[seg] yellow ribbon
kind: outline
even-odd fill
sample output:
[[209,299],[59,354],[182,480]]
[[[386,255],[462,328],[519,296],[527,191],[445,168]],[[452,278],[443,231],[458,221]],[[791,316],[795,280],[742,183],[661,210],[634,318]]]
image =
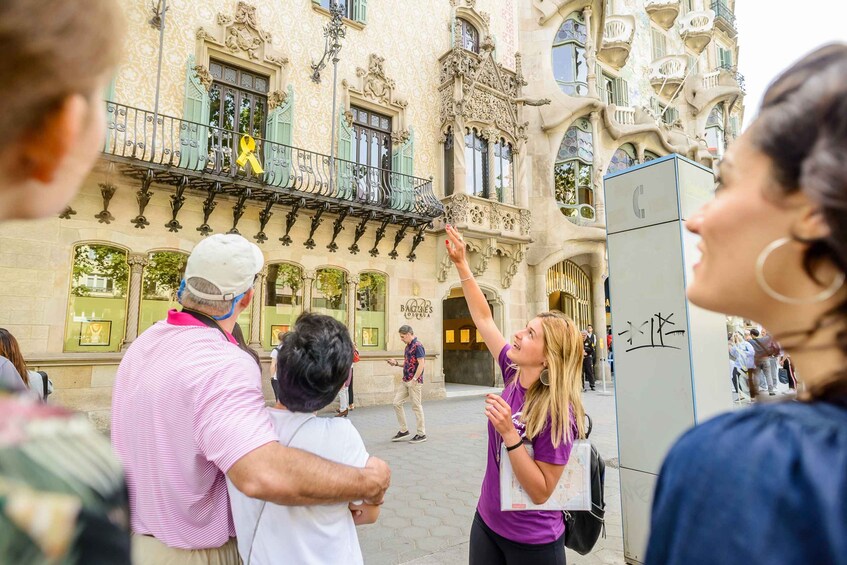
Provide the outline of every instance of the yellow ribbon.
[[255,139],[248,135],[244,135],[241,137],[240,144],[241,152],[236,162],[239,167],[242,168],[249,162],[254,173],[258,175],[264,173],[262,166],[255,154],[256,144]]

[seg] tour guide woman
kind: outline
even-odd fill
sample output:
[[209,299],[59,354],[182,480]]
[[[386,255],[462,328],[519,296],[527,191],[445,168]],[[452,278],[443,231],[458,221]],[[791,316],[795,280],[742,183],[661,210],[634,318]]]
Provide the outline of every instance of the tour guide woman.
[[[578,329],[572,320],[560,312],[545,312],[532,319],[525,328],[516,333],[510,346],[494,322],[487,301],[473,277],[466,258],[464,240],[452,226],[447,226],[447,251],[458,272],[471,316],[488,349],[498,362],[503,374],[505,388],[502,395],[487,394],[485,411],[488,418],[488,458],[479,501],[470,536],[470,565],[515,564],[561,565],[565,563],[563,515],[561,511],[501,511],[500,482],[500,446],[505,445],[515,476],[533,503],[540,504],[550,497],[569,458],[574,439],[584,437],[584,410],[581,402],[583,343]],[[534,452],[534,459],[523,445],[530,444]]]
[[687,292],[689,300],[700,307],[755,320],[768,329],[794,361],[806,388],[797,401],[766,403],[715,418],[687,432],[669,452],[655,489],[650,540],[646,558],[647,564],[847,564],[847,289],[844,285],[847,261],[847,44],[821,47],[792,66],[766,90],[759,116],[732,145],[721,162],[717,197],[687,221],[688,230],[700,236],[701,258]]

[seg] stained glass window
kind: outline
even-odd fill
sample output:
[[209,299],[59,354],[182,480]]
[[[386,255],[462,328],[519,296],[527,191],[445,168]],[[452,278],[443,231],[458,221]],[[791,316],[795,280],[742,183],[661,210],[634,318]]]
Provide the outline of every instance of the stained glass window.
[[561,212],[571,221],[578,224],[595,221],[593,185],[593,136],[589,122],[584,119],[580,119],[567,130],[560,146],[554,169],[555,196]]
[[613,155],[608,170],[609,173],[620,171],[637,164],[637,159],[635,149],[631,144],[627,143],[618,148]]
[[580,14],[576,12],[568,17],[557,32],[553,45],[552,58],[554,76],[561,89],[568,95],[577,96],[583,96],[587,94],[587,64],[585,56],[585,47],[587,36],[587,28]]

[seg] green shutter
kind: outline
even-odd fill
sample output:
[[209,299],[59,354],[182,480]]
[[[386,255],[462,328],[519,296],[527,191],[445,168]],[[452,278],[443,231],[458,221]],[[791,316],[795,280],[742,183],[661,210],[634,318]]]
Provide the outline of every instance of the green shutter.
[[180,167],[195,170],[203,170],[206,166],[208,151],[208,128],[206,124],[209,118],[209,108],[210,104],[208,92],[199,80],[194,70],[195,62],[194,55],[188,57],[186,69],[185,94],[183,119],[186,120],[180,124]]
[[346,110],[342,108],[338,117],[339,123],[339,127],[337,151],[337,181],[338,185],[336,189],[339,198],[346,199],[351,199],[354,195],[354,185],[355,181],[354,172],[355,156],[353,152],[353,127],[349,125],[345,116]]
[[629,107],[628,88],[628,84],[622,77],[618,77],[614,79],[615,101],[616,106],[621,107]]
[[264,168],[266,172],[265,182],[278,187],[288,187],[292,168],[292,135],[294,115],[294,93],[293,86],[289,85],[285,102],[272,110],[268,116],[266,126],[266,140],[275,144],[267,144],[264,149]]
[[392,153],[392,172],[397,174],[391,174],[392,181],[391,208],[411,212],[414,208],[414,181],[411,177],[414,173],[414,129],[410,128],[409,138]]
[[363,24],[367,24],[367,0],[353,0],[353,18],[354,20]]

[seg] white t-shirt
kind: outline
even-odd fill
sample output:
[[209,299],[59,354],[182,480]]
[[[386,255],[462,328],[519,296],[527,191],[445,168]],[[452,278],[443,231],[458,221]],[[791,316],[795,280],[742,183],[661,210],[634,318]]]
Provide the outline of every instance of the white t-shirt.
[[[327,505],[292,507],[266,503],[262,512],[262,501],[245,496],[228,480],[228,488],[240,555],[245,564],[264,565],[279,563],[317,564],[322,563],[361,565],[363,561],[355,526],[347,503]],[[331,461],[364,468],[369,457],[359,433],[349,420],[341,418],[318,418],[310,413],[296,413],[285,410],[269,409],[274,428],[281,443],[313,453]],[[253,535],[261,511],[261,519],[250,552]]]

